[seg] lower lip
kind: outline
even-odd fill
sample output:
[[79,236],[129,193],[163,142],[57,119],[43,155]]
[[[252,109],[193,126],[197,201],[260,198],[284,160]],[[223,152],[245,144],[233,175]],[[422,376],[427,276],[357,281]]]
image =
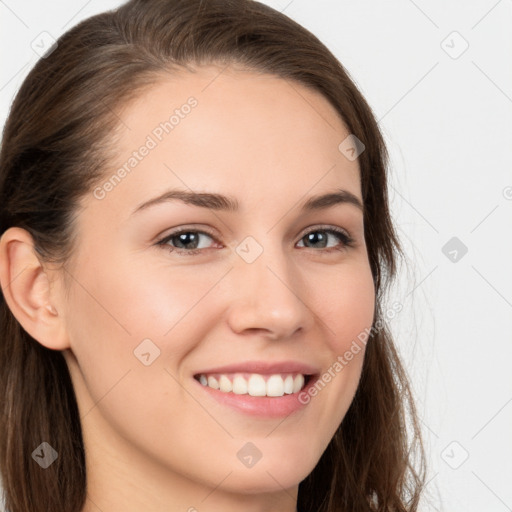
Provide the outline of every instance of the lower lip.
[[208,395],[219,402],[247,415],[272,418],[285,417],[290,415],[304,408],[310,402],[302,403],[299,400],[299,395],[304,396],[308,392],[309,388],[313,387],[318,377],[312,376],[302,390],[296,393],[280,396],[282,397],[255,397],[248,394],[239,395],[232,392],[223,392],[203,385],[195,379],[193,379]]

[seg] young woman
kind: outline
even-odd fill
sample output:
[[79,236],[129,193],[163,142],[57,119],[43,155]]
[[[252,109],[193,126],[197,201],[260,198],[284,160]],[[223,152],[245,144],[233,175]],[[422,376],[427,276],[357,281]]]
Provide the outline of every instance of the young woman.
[[393,277],[400,248],[390,216],[386,188],[386,149],[371,110],[339,62],[315,36],[279,12],[252,0],[132,0],[115,10],[89,18],[63,35],[28,75],[14,101],[3,135],[0,163],[0,277],[2,289],[0,336],[0,466],[8,512],[257,511],[417,511],[425,471],[420,432],[408,382],[385,323],[401,306],[382,302],[389,278]]

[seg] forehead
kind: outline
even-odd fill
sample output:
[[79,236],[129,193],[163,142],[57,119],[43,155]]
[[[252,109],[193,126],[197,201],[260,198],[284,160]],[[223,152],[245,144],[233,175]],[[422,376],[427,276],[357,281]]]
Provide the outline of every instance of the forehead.
[[316,195],[329,188],[341,186],[361,198],[358,162],[347,159],[337,147],[349,134],[340,116],[324,96],[301,84],[268,74],[244,69],[226,68],[211,65],[171,74],[163,74],[118,113],[121,121],[115,144],[115,158],[109,170],[111,174],[124,167],[122,182],[109,192],[110,203],[136,204],[172,186],[207,192],[221,191],[228,195],[238,196],[241,204],[253,200],[253,206],[264,197],[285,200],[283,194],[296,201],[309,192]]

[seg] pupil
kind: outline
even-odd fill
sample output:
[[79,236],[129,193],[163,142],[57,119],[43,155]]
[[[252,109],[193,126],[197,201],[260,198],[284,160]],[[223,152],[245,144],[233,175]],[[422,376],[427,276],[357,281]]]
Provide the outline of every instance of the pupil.
[[324,239],[323,241],[325,242],[325,238],[324,234],[319,234],[322,232],[313,232],[315,233],[310,233],[308,236],[309,241],[313,243],[317,243],[315,239],[320,239],[318,240]]
[[[187,245],[189,242],[190,241],[186,239],[188,238],[192,238],[192,239],[197,235],[194,233],[183,233],[179,235],[180,243]],[[196,248],[197,243],[197,239],[195,240],[196,244],[191,248]]]

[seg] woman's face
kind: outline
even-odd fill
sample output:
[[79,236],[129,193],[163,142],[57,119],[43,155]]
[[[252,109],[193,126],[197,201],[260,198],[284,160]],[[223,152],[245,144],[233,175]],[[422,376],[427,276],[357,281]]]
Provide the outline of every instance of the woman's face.
[[[79,404],[91,478],[100,467],[164,479],[176,475],[205,486],[246,493],[277,491],[298,485],[313,469],[342,420],[354,396],[362,368],[364,350],[357,352],[347,365],[345,355],[359,334],[372,326],[375,295],[364,237],[363,212],[350,195],[362,202],[358,161],[347,157],[338,147],[350,134],[326,98],[295,83],[252,72],[208,66],[172,77],[165,76],[117,114],[121,122],[115,158],[98,187],[84,199],[77,221],[78,250],[68,270],[72,275],[69,299],[60,303],[70,347],[66,354]],[[185,194],[212,194],[187,201],[174,197],[140,208],[145,203],[172,190]],[[303,209],[314,197],[339,192],[338,201],[323,200]],[[321,380],[318,392],[297,392],[306,373],[306,388]],[[213,196],[225,195],[235,206]],[[347,234],[354,242],[345,245]]]

